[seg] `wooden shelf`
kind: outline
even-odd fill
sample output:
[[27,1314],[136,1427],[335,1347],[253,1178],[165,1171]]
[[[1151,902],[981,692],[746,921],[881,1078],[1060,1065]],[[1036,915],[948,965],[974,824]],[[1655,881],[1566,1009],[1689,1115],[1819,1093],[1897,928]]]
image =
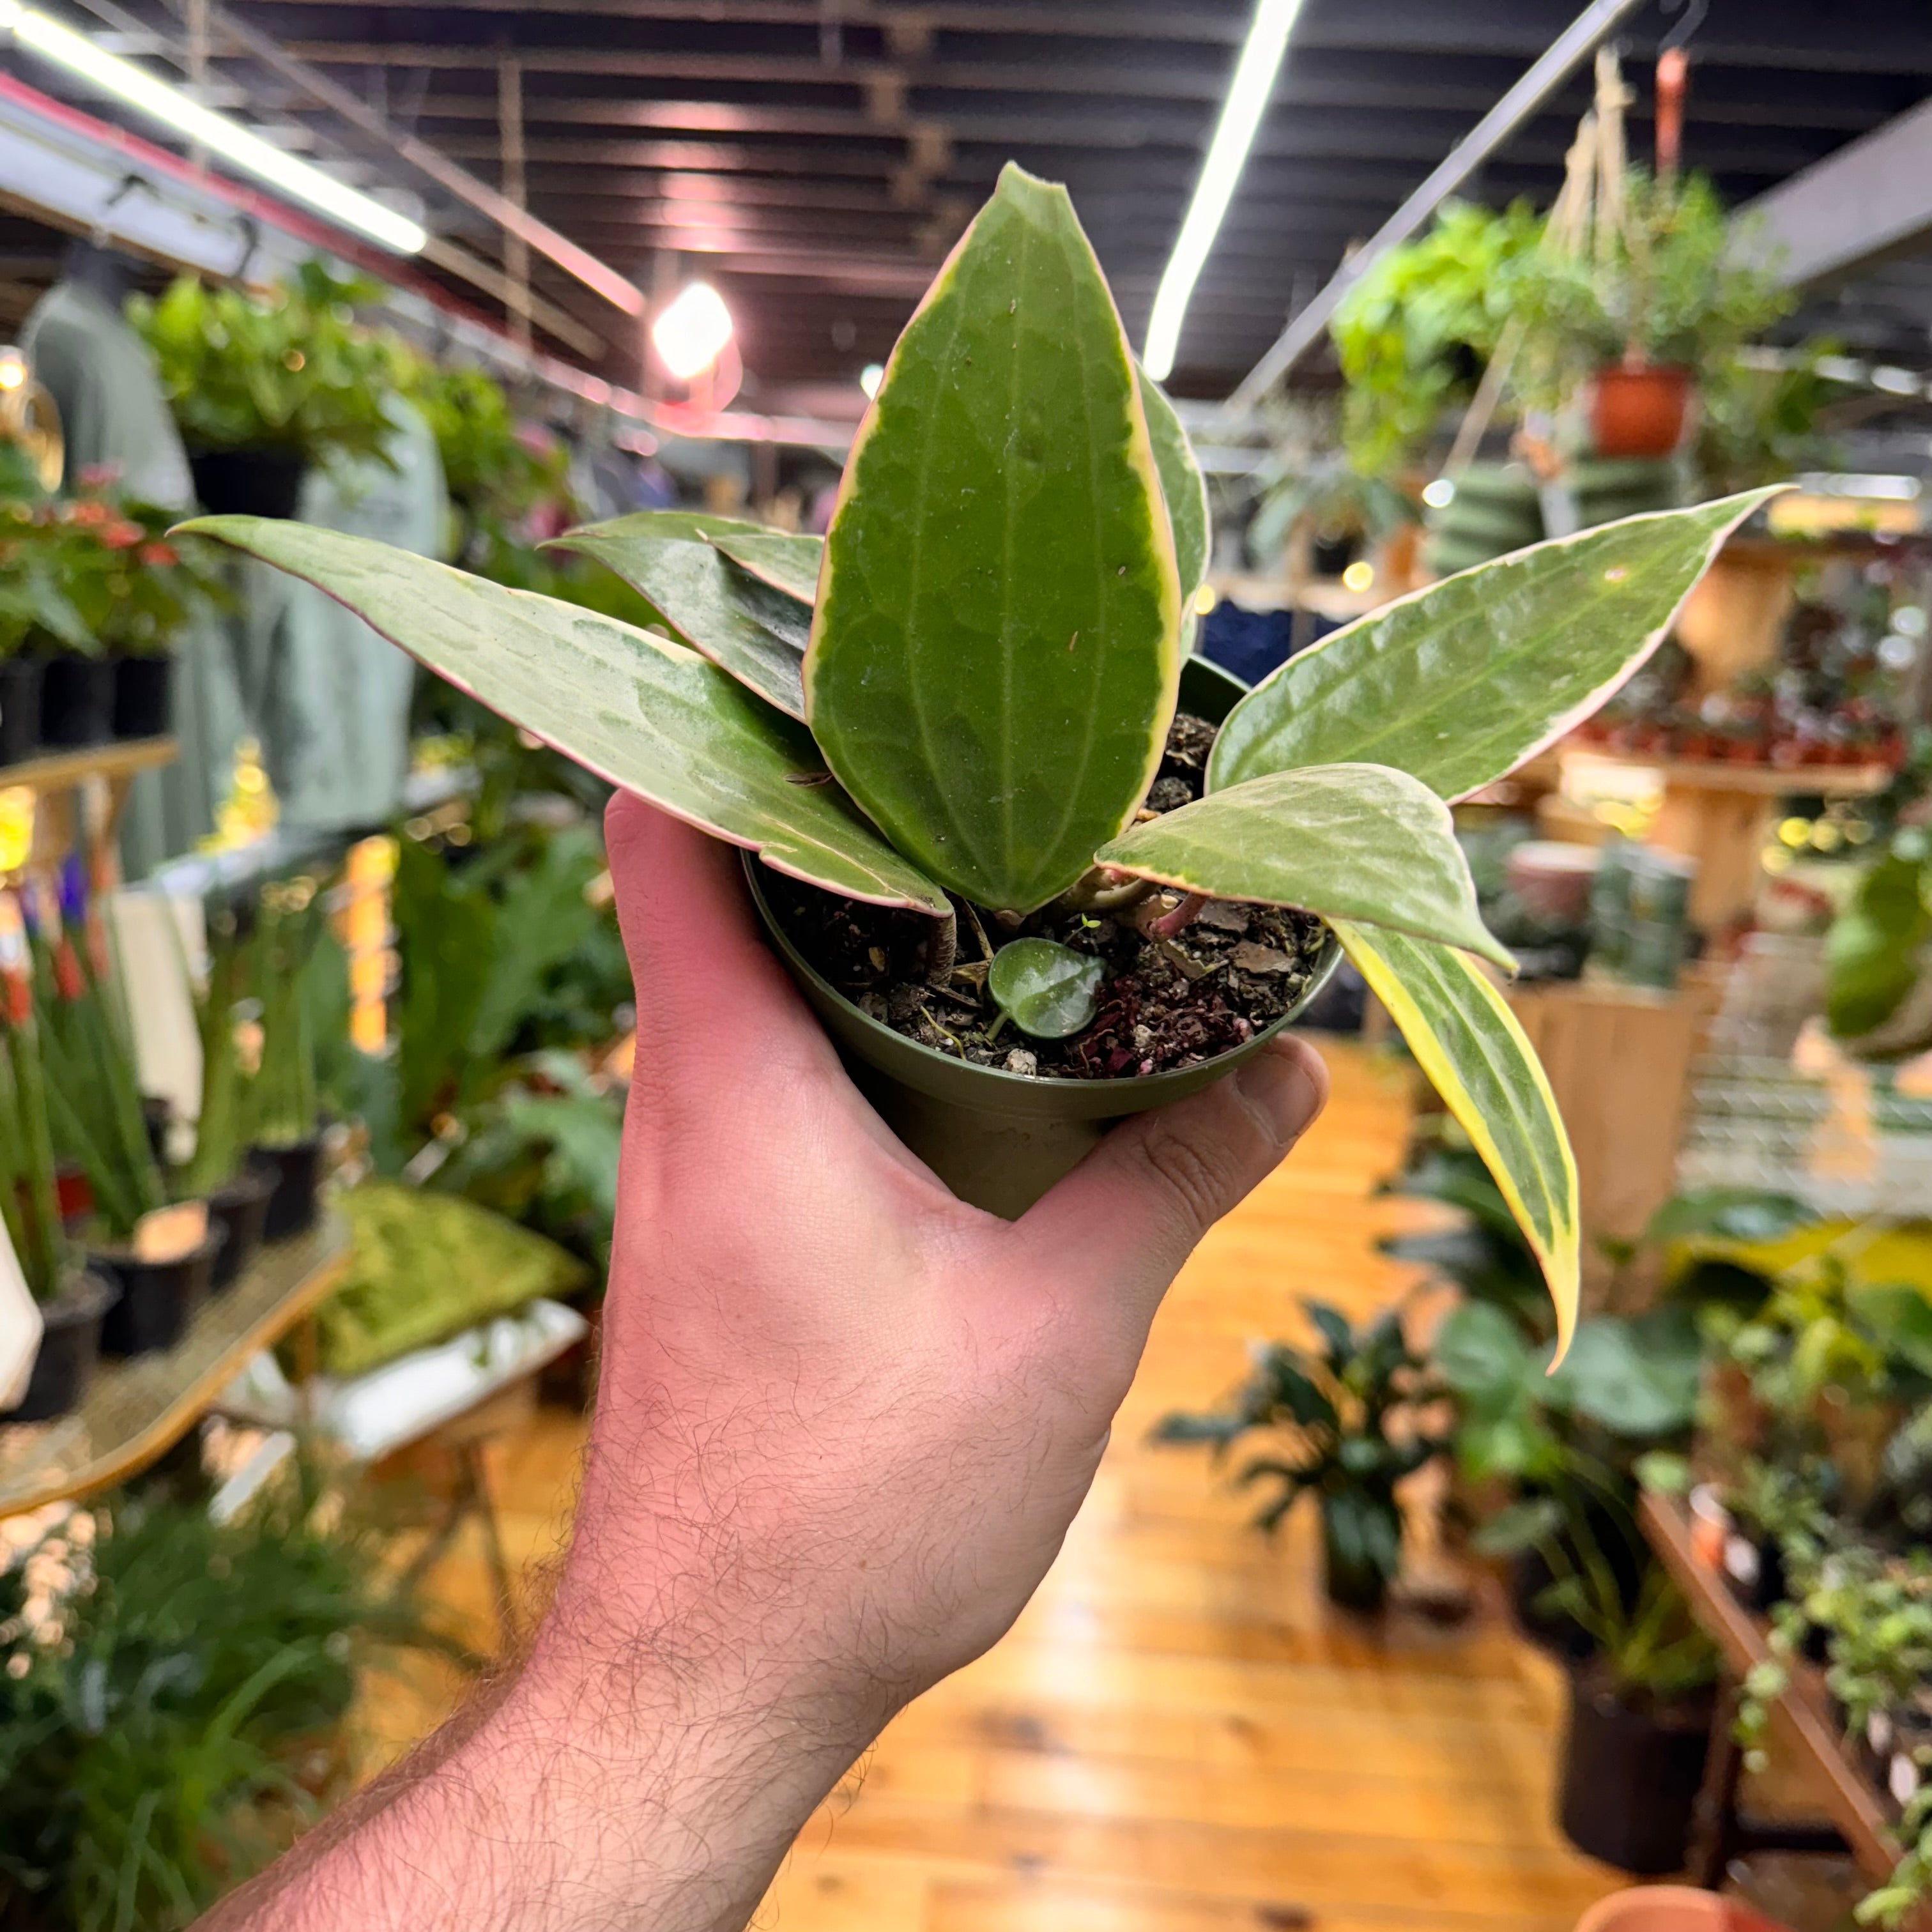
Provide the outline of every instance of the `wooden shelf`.
[[[1769,1707],[1774,1735],[1804,1773],[1817,1800],[1843,1836],[1864,1875],[1876,1884],[1888,1880],[1900,1854],[1883,1798],[1848,1754],[1831,1713],[1829,1701],[1817,1671],[1800,1660],[1790,1665],[1789,1688]],[[1738,1603],[1720,1576],[1699,1558],[1691,1544],[1688,1511],[1679,1499],[1648,1492],[1641,1500],[1639,1516],[1646,1538],[1688,1600],[1699,1622],[1719,1646],[1730,1676],[1738,1680],[1770,1656],[1767,1626]]]
[[140,772],[169,765],[177,756],[178,741],[172,736],[112,742],[97,747],[54,752],[15,765],[0,766],[0,790],[22,788],[41,794],[68,790],[93,776],[122,782]]
[[236,1284],[203,1306],[182,1342],[170,1351],[119,1360],[103,1360],[80,1410],[45,1424],[0,1426],[0,1517],[88,1494],[126,1480],[160,1456],[189,1430],[251,1356],[279,1340],[338,1285],[347,1268],[351,1245],[346,1223],[330,1216],[309,1234],[266,1248]]
[[1715,760],[1689,760],[1616,752],[1593,746],[1564,746],[1560,752],[1564,764],[1595,761],[1605,765],[1657,771],[1666,788],[1732,793],[1768,798],[1799,794],[1847,796],[1870,796],[1883,790],[1894,775],[1892,768],[1882,764],[1790,767]]

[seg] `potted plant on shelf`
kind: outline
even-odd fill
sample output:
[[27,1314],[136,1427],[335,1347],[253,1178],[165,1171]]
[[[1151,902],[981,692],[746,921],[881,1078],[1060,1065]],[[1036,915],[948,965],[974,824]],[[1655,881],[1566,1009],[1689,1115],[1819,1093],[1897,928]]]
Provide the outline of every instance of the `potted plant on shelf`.
[[211,1232],[203,1202],[171,1204],[142,1107],[129,1014],[103,922],[88,904],[76,859],[63,869],[60,905],[41,903],[28,922],[35,957],[34,997],[46,1054],[49,1115],[56,1148],[86,1172],[94,1209],[88,1249],[90,1265],[120,1290],[103,1327],[102,1348],[110,1354],[140,1355],[173,1346],[206,1296],[220,1236]]
[[0,1414],[0,1424],[48,1420],[77,1406],[85,1394],[98,1354],[103,1320],[116,1294],[111,1286],[78,1264],[62,1226],[56,1190],[55,1157],[46,1104],[46,1082],[20,911],[10,896],[0,896],[0,1218],[31,1296],[40,1308],[43,1338],[20,1402]]
[[1154,1439],[1170,1443],[1210,1442],[1219,1456],[1252,1430],[1283,1431],[1291,1444],[1287,1454],[1252,1459],[1236,1478],[1244,1489],[1262,1482],[1279,1484],[1280,1491],[1256,1519],[1257,1526],[1271,1533],[1304,1493],[1315,1496],[1320,1510],[1325,1588],[1330,1600],[1342,1608],[1370,1615],[1381,1611],[1400,1567],[1404,1522],[1396,1486],[1442,1450],[1445,1440],[1430,1432],[1426,1411],[1443,1392],[1405,1341],[1399,1310],[1388,1310],[1358,1332],[1337,1310],[1311,1299],[1303,1304],[1322,1342],[1318,1354],[1279,1342],[1258,1348],[1250,1378],[1225,1412],[1170,1414],[1156,1426]]
[[1718,1660],[1715,1648],[1694,1622],[1688,1605],[1660,1565],[1646,1569],[1634,1604],[1628,1604],[1618,1578],[1598,1553],[1552,1544],[1550,1554],[1558,1574],[1548,1601],[1591,1634],[1594,1653],[1570,1672],[1569,1710],[1560,1774],[1558,1822],[1574,1844],[1595,1858],[1640,1876],[1680,1870],[1707,1755]]
[[211,1272],[210,1288],[218,1292],[232,1285],[263,1241],[274,1181],[248,1158],[245,1129],[251,1096],[242,1066],[239,1039],[244,1005],[254,994],[255,968],[252,940],[232,912],[224,910],[212,919],[207,972],[196,1002],[202,1075],[192,1156],[174,1180],[178,1197],[206,1201],[211,1228],[219,1232],[222,1240]]
[[266,1239],[276,1242],[309,1231],[318,1218],[323,1149],[314,1017],[305,982],[316,949],[324,914],[321,894],[314,878],[302,877],[264,886],[260,902],[258,932],[253,947],[254,996],[259,1008],[260,1060],[249,1085],[247,1115],[250,1161],[271,1183],[262,1232]]
[[1182,656],[1182,616],[1208,555],[1204,488],[1172,406],[1136,369],[1108,291],[1064,190],[1009,167],[900,340],[856,442],[824,543],[682,513],[622,518],[564,539],[631,581],[675,635],[646,632],[350,537],[262,520],[210,518],[190,526],[321,586],[446,678],[604,777],[740,848],[766,928],[867,1092],[904,1139],[968,1200],[1016,1215],[1074,1163],[1112,1120],[1196,1090],[1229,1071],[1290,1017],[1340,950],[1382,995],[1521,1216],[1568,1320],[1576,1273],[1574,1163],[1534,1053],[1475,957],[1506,958],[1482,927],[1444,805],[1507,772],[1594,704],[1650,651],[1713,548],[1758,496],[1632,521],[1529,551],[1401,600],[1326,639],[1245,698]]
[[293,517],[304,470],[338,455],[383,458],[387,398],[394,386],[391,347],[355,325],[352,306],[376,293],[376,285],[362,278],[338,279],[313,261],[263,299],[232,288],[208,288],[193,276],[181,276],[157,299],[130,296],[127,314],[155,356],[163,386],[188,448],[198,499],[207,510]]

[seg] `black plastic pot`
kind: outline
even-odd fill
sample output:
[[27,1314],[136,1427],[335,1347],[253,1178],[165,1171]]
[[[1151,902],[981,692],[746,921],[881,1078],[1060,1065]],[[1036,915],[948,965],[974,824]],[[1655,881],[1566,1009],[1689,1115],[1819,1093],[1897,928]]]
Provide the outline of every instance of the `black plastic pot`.
[[250,1165],[269,1180],[272,1190],[266,1206],[263,1238],[272,1243],[304,1233],[314,1226],[319,1217],[319,1198],[322,1173],[322,1143],[319,1136],[287,1148],[252,1148],[248,1156]]
[[210,1291],[218,1293],[231,1286],[253,1258],[263,1242],[274,1183],[268,1175],[259,1169],[245,1168],[227,1184],[210,1195],[208,1204],[211,1228],[219,1228],[224,1238],[211,1272]]
[[44,662],[39,712],[39,734],[42,746],[55,748],[82,748],[106,743],[112,739],[115,668],[108,659],[64,652],[50,655]]
[[190,452],[189,461],[197,500],[209,514],[244,514],[287,519],[295,517],[306,464],[299,452],[284,448],[261,448]]
[[101,1333],[101,1350],[108,1355],[135,1356],[166,1349],[178,1342],[208,1294],[212,1267],[222,1237],[212,1228],[200,1246],[185,1256],[164,1262],[142,1261],[124,1250],[90,1250],[88,1264],[118,1288],[120,1298],[106,1314]]
[[116,740],[129,740],[166,736],[172,725],[172,698],[175,660],[170,654],[124,655],[112,660],[114,681],[111,717],[112,734]]
[[[1375,1561],[1346,1549],[1347,1539],[1337,1536],[1331,1499],[1324,1496],[1321,1501],[1324,1592],[1330,1601],[1340,1608],[1363,1616],[1378,1616],[1385,1607],[1390,1580]],[[1399,1515],[1396,1534],[1400,1538]],[[1391,1498],[1388,1508],[1396,1509]]]
[[[1124,1118],[1199,1091],[1226,1076],[1300,1015],[1325,986],[1342,954],[1331,937],[1303,994],[1276,1022],[1240,1046],[1201,1065],[1142,1077],[1090,1080],[1031,1077],[958,1060],[897,1033],[850,1003],[806,961],[778,923],[765,894],[764,868],[748,853],[743,862],[752,897],[771,942],[832,1038],[852,1079],[899,1138],[964,1201],[1009,1219],[1017,1219]],[[1239,680],[1199,658],[1190,657],[1183,668],[1181,708],[1218,723],[1246,690]]]
[[44,659],[30,652],[0,658],[0,766],[20,764],[31,758],[39,746],[40,691],[44,667]]
[[42,1305],[43,1335],[24,1396],[14,1408],[0,1412],[0,1424],[46,1421],[77,1408],[86,1394],[100,1354],[103,1321],[118,1294],[116,1288],[96,1273],[83,1270],[70,1276],[54,1300]]
[[1570,1676],[1569,1714],[1562,1766],[1558,1822],[1578,1850],[1638,1876],[1679,1871],[1682,1867],[1708,1746],[1712,1702],[1708,1694],[1668,1714],[1652,1714],[1622,1703],[1587,1665]]

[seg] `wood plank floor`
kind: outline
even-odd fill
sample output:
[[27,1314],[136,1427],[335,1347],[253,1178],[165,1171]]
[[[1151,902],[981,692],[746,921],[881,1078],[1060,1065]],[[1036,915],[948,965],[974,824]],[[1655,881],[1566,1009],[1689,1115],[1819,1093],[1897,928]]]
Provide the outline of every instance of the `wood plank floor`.
[[[1492,1613],[1447,1630],[1400,1611],[1377,1630],[1339,1616],[1321,1600],[1312,1521],[1300,1512],[1273,1545],[1258,1537],[1199,1451],[1150,1448],[1148,1426],[1170,1406],[1204,1404],[1240,1378],[1250,1338],[1300,1332],[1298,1298],[1311,1293],[1366,1314],[1412,1287],[1413,1275],[1374,1253],[1372,1241],[1426,1210],[1369,1196],[1398,1155],[1406,1115],[1401,1076],[1351,1046],[1328,1046],[1334,1100],[1296,1156],[1208,1239],[1169,1298],[1090,1499],[1038,1598],[1000,1646],[908,1710],[803,1834],[759,1921],[784,1932],[1216,1932],[1318,1927],[1324,1932],[1562,1932],[1618,1876],[1571,1851],[1550,1822],[1561,1683]],[[492,1453],[512,1561],[540,1564],[561,1546],[578,1439],[577,1424],[549,1412]],[[445,1688],[420,1675],[365,1700],[371,1764],[390,1756],[438,1717]],[[439,1594],[488,1630],[481,1550],[466,1539],[438,1570]]]

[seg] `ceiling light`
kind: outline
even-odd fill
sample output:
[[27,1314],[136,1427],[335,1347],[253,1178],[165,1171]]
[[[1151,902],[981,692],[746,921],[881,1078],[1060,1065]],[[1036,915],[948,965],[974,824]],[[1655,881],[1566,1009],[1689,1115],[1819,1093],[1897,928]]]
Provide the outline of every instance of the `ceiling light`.
[[27,380],[28,370],[23,352],[16,346],[10,344],[0,349],[0,390],[10,391],[22,387]]
[[658,316],[652,327],[652,340],[666,366],[680,380],[690,381],[714,362],[732,338],[734,326],[730,311],[716,291],[706,283],[695,282],[688,284]]
[[862,370],[858,379],[860,386],[868,399],[875,398],[882,383],[885,373],[884,365],[878,363],[868,364]]
[[429,237],[421,225],[283,150],[230,117],[205,107],[180,89],[16,0],[0,0],[0,31],[9,32],[20,44],[182,134],[248,174],[398,254],[415,254],[426,247]]
[[1191,202],[1156,292],[1142,358],[1148,376],[1163,381],[1172,370],[1182,325],[1196,284],[1212,246],[1270,97],[1289,35],[1303,0],[1259,0]]

